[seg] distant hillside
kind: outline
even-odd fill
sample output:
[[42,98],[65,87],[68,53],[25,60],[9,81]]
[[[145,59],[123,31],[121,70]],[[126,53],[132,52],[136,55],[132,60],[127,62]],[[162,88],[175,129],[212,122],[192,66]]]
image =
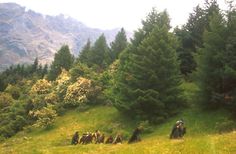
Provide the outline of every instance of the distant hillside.
[[64,44],[68,44],[70,47],[74,55],[78,55],[80,50],[89,38],[93,42],[103,33],[105,34],[108,43],[112,41],[119,29],[109,30],[102,30],[90,28],[78,21],[70,17],[66,18],[64,15],[54,16],[45,16],[39,13],[37,13],[31,10],[27,10],[23,7],[17,4],[13,3],[0,3],[0,66],[0,70],[2,70],[10,65],[14,64],[23,63],[32,63],[36,56],[42,64],[49,63],[53,60],[54,53]]

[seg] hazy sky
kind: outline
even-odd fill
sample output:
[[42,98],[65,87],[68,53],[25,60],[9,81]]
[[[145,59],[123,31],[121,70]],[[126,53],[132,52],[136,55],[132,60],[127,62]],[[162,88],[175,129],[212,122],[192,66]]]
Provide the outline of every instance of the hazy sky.
[[[205,0],[0,0],[0,2],[15,2],[27,8],[44,14],[53,15],[64,14],[75,18],[90,27],[104,29],[110,29],[123,27],[128,30],[132,31],[137,29],[141,24],[141,20],[145,18],[152,8],[152,7],[156,7],[160,12],[166,8],[171,18],[171,25],[174,26],[183,24],[186,22],[189,15],[197,4],[203,4]],[[225,8],[224,1],[226,0],[218,0],[218,2],[222,8]]]

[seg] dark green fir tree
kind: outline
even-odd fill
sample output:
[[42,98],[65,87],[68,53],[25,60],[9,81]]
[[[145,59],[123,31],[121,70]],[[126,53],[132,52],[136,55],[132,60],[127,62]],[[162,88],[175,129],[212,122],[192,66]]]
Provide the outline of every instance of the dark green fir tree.
[[63,45],[57,53],[55,54],[54,59],[54,60],[51,65],[50,70],[48,74],[48,79],[51,80],[55,80],[60,73],[61,73],[61,69],[63,68],[67,70],[68,70],[72,67],[74,59],[73,55],[70,52],[68,45]]
[[121,55],[119,65],[115,74],[114,84],[112,89],[114,98],[114,104],[119,110],[141,119],[147,119],[154,123],[158,123],[178,112],[183,103],[181,95],[182,92],[179,87],[181,83],[181,78],[179,68],[179,64],[176,53],[177,45],[177,40],[173,34],[169,32],[170,28],[169,21],[170,23],[169,17],[166,11],[159,13],[154,9],[152,11],[143,22],[143,27],[136,32],[133,40],[131,46],[126,49]]

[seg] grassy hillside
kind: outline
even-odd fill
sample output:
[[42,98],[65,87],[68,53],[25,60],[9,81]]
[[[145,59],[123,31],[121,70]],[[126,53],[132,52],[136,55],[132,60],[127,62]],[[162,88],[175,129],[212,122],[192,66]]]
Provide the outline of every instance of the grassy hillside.
[[[69,112],[65,115],[57,119],[54,127],[47,130],[35,130],[30,133],[22,132],[0,144],[0,153],[20,153],[24,154],[31,153],[99,153],[132,153],[136,154],[157,153],[187,153],[185,154],[194,153],[213,153],[211,154],[220,153],[236,153],[236,144],[234,141],[236,137],[236,132],[227,133],[222,135],[218,134],[216,129],[217,123],[224,122],[228,114],[224,111],[220,111],[204,112],[197,108],[185,110],[182,114],[167,121],[163,124],[154,128],[154,132],[150,134],[142,135],[142,142],[129,145],[126,142],[120,145],[108,145],[102,144],[98,145],[94,144],[84,145],[78,145],[74,146],[70,145],[71,137],[76,130],[80,132],[93,131],[98,128],[107,134],[120,132],[127,136],[132,132],[132,130],[135,126],[135,124],[121,116],[113,107],[103,106],[99,106],[83,112],[79,112],[75,110]],[[172,140],[168,139],[170,130],[174,122],[182,116],[186,121],[187,133],[184,139],[176,140]]]

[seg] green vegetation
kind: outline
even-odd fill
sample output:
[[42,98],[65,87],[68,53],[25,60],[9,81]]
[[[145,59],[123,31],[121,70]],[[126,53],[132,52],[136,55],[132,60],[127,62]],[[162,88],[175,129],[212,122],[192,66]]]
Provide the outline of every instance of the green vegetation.
[[125,50],[128,44],[126,36],[125,30],[122,28],[117,34],[114,41],[111,44],[111,55],[112,61],[116,60],[122,51]]
[[112,86],[113,97],[112,102],[119,110],[139,119],[148,120],[152,123],[160,123],[170,116],[176,114],[183,105],[184,101],[181,97],[181,92],[180,88],[181,80],[179,66],[177,59],[176,52],[177,43],[176,38],[172,34],[168,32],[170,27],[169,22],[169,18],[166,11],[159,13],[155,10],[152,11],[143,22],[143,27],[134,35],[139,37],[134,37],[133,42],[141,42],[137,44],[133,43],[124,51],[120,57],[120,62],[114,76],[114,83],[110,86]]
[[[82,112],[75,110],[69,111],[62,117],[57,118],[53,127],[46,129],[42,129],[30,130],[33,131],[28,134],[26,130],[17,134],[16,136],[9,139],[5,142],[0,144],[0,153],[17,153],[21,154],[34,153],[94,153],[113,153],[128,154],[141,153],[146,154],[165,153],[169,154],[176,153],[180,153],[187,154],[191,153],[202,154],[219,153],[224,154],[236,152],[236,146],[234,142],[232,142],[236,136],[236,132],[227,133],[220,135],[217,129],[218,124],[227,121],[228,114],[225,110],[211,111],[203,111],[199,108],[183,110],[181,114],[168,120],[163,124],[156,126],[152,126],[153,132],[148,134],[141,134],[142,141],[134,144],[127,144],[127,137],[129,137],[136,126],[136,123],[130,119],[128,119],[119,113],[115,108],[107,106],[100,106],[98,107],[92,108]],[[79,131],[80,136],[83,132],[94,131],[98,128],[100,131],[105,133],[106,137],[111,134],[113,135],[120,132],[124,135],[125,139],[124,143],[120,145],[91,144],[85,145],[78,145],[72,146],[70,144],[72,136],[75,131]],[[187,129],[187,134],[183,139],[175,140],[169,140],[169,134],[171,129],[176,120],[183,117],[186,123]]]
[[236,23],[235,11],[232,11],[225,20],[224,16],[217,7],[212,13],[210,17],[209,27],[203,34],[203,47],[199,51],[197,62],[198,66],[197,71],[198,78],[198,82],[200,89],[202,101],[205,105],[211,108],[223,107],[229,107],[235,109],[236,99],[235,100],[236,84],[236,67],[235,62],[236,58],[235,47],[232,43],[232,40],[235,40],[235,21]]
[[[207,1],[203,8],[198,6],[190,16],[188,22],[182,28],[176,28],[171,33],[170,20],[167,11],[159,12],[154,8],[149,14],[146,19],[142,21],[142,27],[135,32],[132,40],[128,44],[124,28],[119,32],[109,48],[103,34],[93,43],[88,41],[75,61],[67,45],[63,45],[54,58],[49,71],[47,65],[43,66],[39,63],[37,57],[32,65],[22,65],[12,66],[0,74],[0,153],[123,153],[228,153],[236,153],[236,144],[232,141],[235,139],[236,91],[236,9],[232,6],[224,13],[220,10],[216,0]],[[74,132],[78,130],[80,134],[89,131],[95,131],[97,128],[107,135],[121,133],[126,143],[119,145],[98,145],[92,144],[71,146],[70,141]],[[184,118],[187,129],[187,135],[182,139],[170,140],[169,135],[174,123],[181,118]],[[133,130],[139,126],[143,126],[142,142],[128,145],[127,141]]]
[[83,62],[83,63],[88,65],[90,67],[94,67],[98,70],[96,71],[101,71],[106,68],[108,67],[111,62],[111,58],[108,45],[107,44],[106,39],[104,35],[103,33],[95,42],[93,46],[90,45],[90,43],[89,39],[87,43],[82,50],[79,58],[78,59],[79,62]]
[[198,6],[197,5],[193,12],[194,13],[190,13],[189,18],[187,22],[181,29],[177,27],[174,32],[178,38],[181,44],[182,45],[178,48],[177,53],[178,53],[180,62],[181,62],[180,67],[182,74],[186,75],[190,74],[195,71],[195,70],[197,66],[196,62],[194,59],[194,55],[198,52],[198,48],[202,48],[204,46],[203,35],[204,31],[209,29],[209,24],[211,16],[213,15],[215,11],[219,11],[219,5],[218,5],[216,0],[206,0],[204,6],[202,7]]
[[74,57],[73,56],[70,52],[69,47],[68,45],[63,45],[57,53],[55,54],[53,63],[52,64],[50,70],[48,74],[48,79],[51,80],[55,80],[59,74],[60,74],[62,69],[66,69],[68,71],[72,66],[74,61]]
[[47,74],[48,70],[48,66],[46,64],[43,68],[41,64],[38,64],[38,62],[37,57],[32,65],[26,65],[22,64],[22,65],[19,64],[15,66],[11,66],[7,69],[4,72],[0,73],[0,91],[4,91],[8,85],[9,84],[20,86],[22,85],[17,85],[23,82],[21,80],[30,79],[36,80],[42,78]]

